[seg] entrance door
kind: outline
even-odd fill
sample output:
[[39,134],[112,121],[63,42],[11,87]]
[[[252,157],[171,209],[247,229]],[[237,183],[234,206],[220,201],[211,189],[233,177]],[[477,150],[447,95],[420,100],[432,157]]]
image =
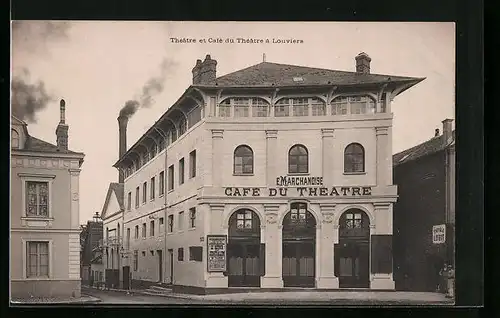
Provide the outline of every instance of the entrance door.
[[123,289],[127,289],[126,290],[130,289],[130,267],[128,266],[123,266],[122,271]]
[[163,261],[162,250],[157,250],[158,262],[158,271],[159,282],[162,283],[163,281]]
[[170,284],[172,284],[173,286],[174,280],[174,256],[173,249],[168,249],[168,254],[170,274]]
[[335,253],[336,262],[335,266],[338,268],[339,286],[341,288],[369,288],[369,246],[368,242],[359,242],[352,240],[346,240],[339,243],[337,250]]
[[228,245],[228,287],[260,287],[260,269],[259,265],[260,249],[260,244],[252,242],[230,242]]
[[298,241],[296,242],[284,242],[283,244],[282,272],[284,284],[284,287],[315,287],[315,243],[308,241]]

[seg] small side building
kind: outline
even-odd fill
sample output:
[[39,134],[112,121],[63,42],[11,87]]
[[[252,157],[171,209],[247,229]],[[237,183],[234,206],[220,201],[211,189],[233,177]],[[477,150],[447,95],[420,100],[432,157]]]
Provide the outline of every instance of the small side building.
[[[443,134],[437,129],[433,138],[423,143],[394,155],[393,159],[394,173],[394,182],[398,187],[399,197],[394,206],[393,220],[394,272],[395,286],[397,290],[418,291],[435,291],[439,282],[439,272],[443,267],[445,263],[454,266],[455,236],[455,132],[452,128],[452,119],[445,119],[443,123]],[[433,243],[433,226],[445,225],[445,243]]]
[[48,297],[80,297],[81,288],[80,273],[80,236],[79,207],[79,177],[84,157],[84,153],[68,150],[68,133],[69,127],[65,122],[65,102],[60,100],[61,118],[56,130],[57,146],[30,135],[25,122],[13,116],[11,118],[11,164],[10,187],[10,286],[11,298]]
[[88,285],[101,280],[98,279],[104,277],[102,262],[102,249],[103,229],[103,225],[98,212],[97,211],[92,221],[88,221],[86,225],[84,226],[81,234],[82,250],[81,262],[82,266],[81,272],[82,284]]

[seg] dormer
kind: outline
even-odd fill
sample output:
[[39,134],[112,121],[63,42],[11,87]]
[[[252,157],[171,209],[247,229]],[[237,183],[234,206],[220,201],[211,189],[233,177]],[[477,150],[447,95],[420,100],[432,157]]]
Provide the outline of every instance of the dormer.
[[11,149],[24,149],[24,146],[28,135],[27,130],[27,125],[28,124],[23,121],[12,115],[11,118]]

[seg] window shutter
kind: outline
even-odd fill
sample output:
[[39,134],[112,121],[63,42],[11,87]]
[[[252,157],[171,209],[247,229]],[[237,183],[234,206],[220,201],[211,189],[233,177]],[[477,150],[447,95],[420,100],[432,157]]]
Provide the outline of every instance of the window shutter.
[[265,247],[265,243],[261,243],[260,246],[260,255],[259,260],[260,276],[265,276],[265,254],[266,256]]
[[340,256],[340,245],[338,244],[334,244],[334,275],[337,277],[339,277]]
[[371,244],[371,255],[372,258],[371,265],[372,263],[371,270],[372,273],[392,273],[392,235],[372,235]]

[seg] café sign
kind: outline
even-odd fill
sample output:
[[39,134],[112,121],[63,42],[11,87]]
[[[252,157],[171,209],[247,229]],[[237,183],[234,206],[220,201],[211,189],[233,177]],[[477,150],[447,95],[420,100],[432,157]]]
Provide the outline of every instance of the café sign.
[[298,196],[302,197],[349,196],[370,196],[372,191],[371,187],[357,187],[353,186],[345,187],[327,187],[323,186],[323,177],[287,176],[276,177],[276,187],[267,188],[249,187],[225,187],[225,195],[233,197],[255,197],[264,196],[275,197]]

